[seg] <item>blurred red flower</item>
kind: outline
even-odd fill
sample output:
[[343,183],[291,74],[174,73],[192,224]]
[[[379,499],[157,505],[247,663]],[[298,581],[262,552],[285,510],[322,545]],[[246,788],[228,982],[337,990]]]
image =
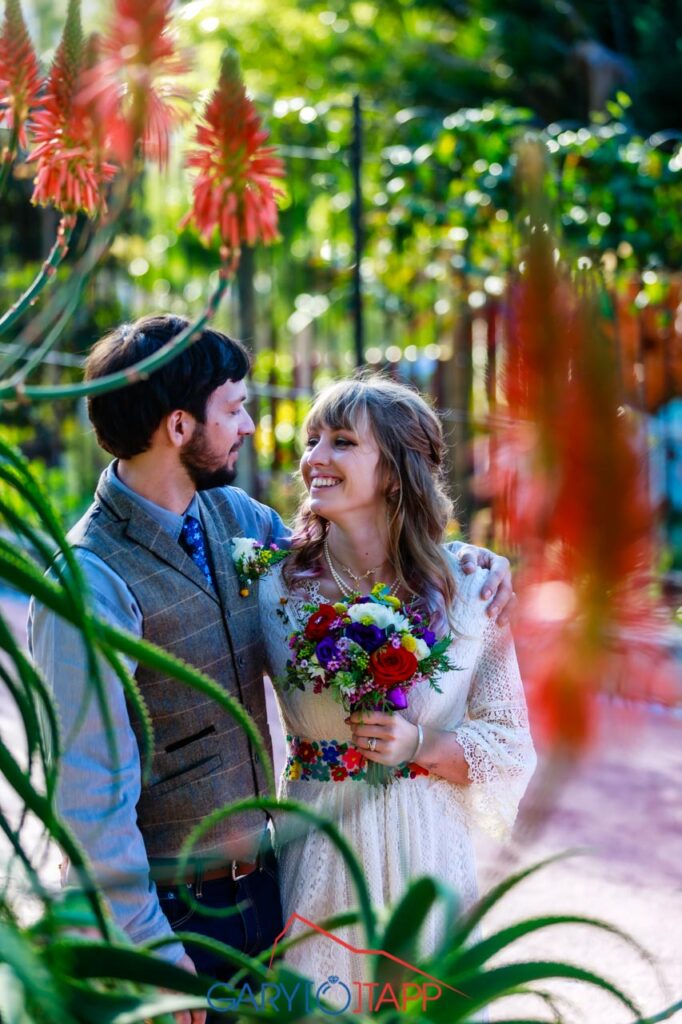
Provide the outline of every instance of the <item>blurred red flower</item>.
[[268,137],[253,103],[246,95],[236,56],[231,50],[223,55],[219,84],[209,100],[196,134],[196,148],[189,153],[186,163],[199,171],[193,190],[193,208],[183,220],[182,225],[193,222],[205,240],[217,229],[222,243],[230,253],[237,254],[243,242],[253,246],[257,241],[270,242],[277,238],[277,215],[276,198],[282,191],[273,186],[271,179],[284,176],[283,163],[274,155],[274,148],[262,145]]
[[177,84],[176,77],[188,70],[188,60],[177,52],[176,43],[170,28],[172,0],[115,0],[112,22],[102,41],[102,57],[84,78],[81,102],[96,105],[99,117],[106,126],[111,154],[124,165],[133,157],[137,141],[141,140],[145,156],[163,165],[167,162],[170,130],[180,117],[177,101],[189,98],[189,92]]
[[607,329],[608,299],[600,284],[587,277],[573,282],[557,261],[546,200],[536,193],[529,198],[532,212],[522,268],[509,289],[504,387],[508,413],[495,433],[489,478],[502,540],[517,548],[522,566],[515,580],[521,603],[515,634],[535,726],[551,748],[580,749],[594,735],[596,697],[605,693],[669,701],[674,692],[670,662],[662,648],[668,618],[651,586],[656,569],[656,522],[646,475],[646,438],[634,412],[624,405],[615,342]]
[[19,145],[26,149],[26,120],[34,107],[42,84],[38,61],[24,22],[19,0],[6,0],[5,16],[0,39],[0,123],[17,132]]
[[63,212],[70,213],[82,210],[90,216],[102,208],[106,208],[105,187],[115,174],[116,167],[104,158],[104,125],[79,98],[83,69],[87,62],[83,41],[78,0],[70,0],[64,31],[53,62],[42,107],[35,115],[31,133],[36,146],[29,155],[29,160],[38,162],[32,201],[43,205],[52,204]]

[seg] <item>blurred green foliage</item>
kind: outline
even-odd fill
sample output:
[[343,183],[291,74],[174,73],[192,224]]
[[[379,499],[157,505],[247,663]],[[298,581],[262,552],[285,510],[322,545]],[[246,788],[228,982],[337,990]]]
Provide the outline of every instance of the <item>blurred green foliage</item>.
[[[351,301],[354,242],[351,219],[353,197],[349,155],[352,138],[351,99],[358,92],[363,106],[364,147],[362,173],[365,234],[362,267],[365,310],[365,360],[393,368],[442,400],[440,383],[463,321],[501,295],[513,260],[521,204],[514,190],[514,144],[528,132],[541,133],[550,151],[557,226],[569,250],[589,256],[614,282],[630,271],[657,271],[656,288],[666,291],[666,272],[680,267],[682,243],[682,154],[675,132],[679,123],[676,78],[661,73],[680,64],[674,41],[680,4],[618,5],[527,0],[503,5],[487,0],[379,4],[365,0],[356,2],[193,0],[177,5],[177,30],[193,61],[188,83],[200,97],[212,87],[223,47],[230,42],[239,50],[249,85],[267,113],[272,139],[281,148],[287,164],[287,195],[281,209],[281,244],[244,260],[238,284],[219,315],[218,325],[244,338],[255,351],[255,389],[297,389],[283,401],[266,394],[256,400],[257,452],[246,482],[261,495],[292,505],[296,434],[310,388],[354,367]],[[136,204],[87,297],[68,340],[68,354],[82,354],[110,325],[155,309],[196,314],[213,282],[214,255],[177,225],[187,208],[189,184],[178,145],[166,171],[149,170],[139,186]],[[8,258],[0,295],[6,304],[29,281],[54,234],[54,216],[28,206],[29,179],[17,178],[1,212],[0,241]],[[63,462],[51,432],[82,432],[82,412],[21,409],[22,439],[47,466]],[[46,57],[60,27],[61,13],[43,0],[34,0],[32,25]],[[71,506],[86,503],[94,469],[75,481],[65,468],[63,485]],[[104,17],[100,4],[84,5],[86,28],[102,29]],[[76,369],[47,364],[38,371],[43,380],[77,373]],[[598,71],[605,99],[591,115],[589,96]],[[620,77],[609,63],[614,54],[625,62]]]

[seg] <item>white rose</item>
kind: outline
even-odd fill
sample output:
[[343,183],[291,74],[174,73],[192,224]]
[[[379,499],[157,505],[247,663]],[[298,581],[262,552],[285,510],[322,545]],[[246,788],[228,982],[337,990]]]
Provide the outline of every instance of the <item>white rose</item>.
[[258,543],[254,538],[240,537],[231,538],[232,556],[234,561],[237,562],[243,557],[250,558]]
[[409,630],[409,624],[406,618],[387,606],[374,602],[354,605],[348,609],[348,615],[352,621],[368,624],[373,624],[382,630],[393,625],[397,631]]
[[420,661],[427,657],[430,653],[430,649],[427,643],[422,639],[415,638],[416,646],[415,650],[413,652],[417,660]]

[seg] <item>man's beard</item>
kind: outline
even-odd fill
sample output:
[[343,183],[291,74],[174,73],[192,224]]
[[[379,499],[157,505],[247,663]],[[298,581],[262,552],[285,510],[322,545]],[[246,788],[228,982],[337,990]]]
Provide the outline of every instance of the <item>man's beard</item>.
[[202,424],[197,423],[192,438],[180,452],[180,460],[195,487],[199,491],[225,486],[233,483],[237,476],[237,471],[236,467],[232,469],[226,464],[216,465],[218,457],[214,453],[206,438],[205,429]]

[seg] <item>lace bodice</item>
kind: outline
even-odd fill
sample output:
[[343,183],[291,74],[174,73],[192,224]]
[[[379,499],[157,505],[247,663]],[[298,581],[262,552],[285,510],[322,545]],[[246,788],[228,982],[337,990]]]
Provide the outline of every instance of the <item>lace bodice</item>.
[[[455,732],[469,765],[470,787],[453,786],[470,819],[499,838],[511,829],[519,802],[535,766],[535,756],[529,732],[525,698],[509,628],[499,628],[486,614],[487,603],[480,598],[487,570],[464,574],[458,560],[448,552],[455,578],[457,593],[454,610],[455,638],[450,651],[450,661],[456,668],[439,677],[440,694],[426,684],[411,690],[408,708],[401,713],[412,722]],[[282,723],[286,734],[315,739],[350,740],[350,731],[344,720],[348,713],[326,692],[314,695],[310,689],[282,692],[276,681],[284,672],[289,652],[287,640],[291,632],[301,628],[306,616],[301,609],[307,598],[293,595],[284,588],[280,564],[259,584],[259,599],[268,669],[275,686]]]

